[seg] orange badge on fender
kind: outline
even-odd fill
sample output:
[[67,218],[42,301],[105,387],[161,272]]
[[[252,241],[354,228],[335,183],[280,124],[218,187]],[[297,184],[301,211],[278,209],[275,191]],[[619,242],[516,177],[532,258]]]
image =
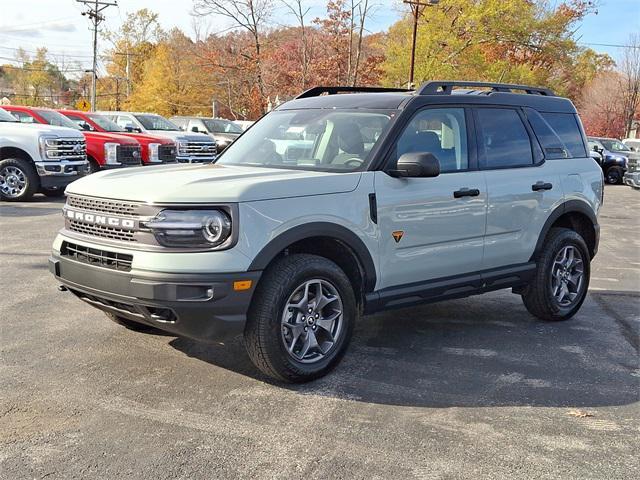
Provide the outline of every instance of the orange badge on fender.
[[399,243],[402,238],[404,234],[404,231],[395,231],[391,233],[396,243]]

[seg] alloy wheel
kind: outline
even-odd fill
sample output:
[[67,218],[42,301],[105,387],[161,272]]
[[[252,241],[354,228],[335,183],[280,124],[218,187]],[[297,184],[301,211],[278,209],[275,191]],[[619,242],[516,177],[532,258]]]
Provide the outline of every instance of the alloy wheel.
[[581,296],[584,280],[584,261],[579,249],[571,245],[564,247],[559,251],[554,260],[551,271],[551,286],[552,294],[555,300],[560,307],[568,307],[574,304]]
[[27,190],[27,178],[26,173],[16,166],[11,166],[6,166],[0,170],[0,191],[6,198],[18,198]]
[[326,357],[333,349],[342,333],[343,327],[343,304],[339,292],[331,283],[323,279],[311,279],[298,286],[290,296],[285,305],[281,318],[281,336],[287,353],[295,360],[302,363],[315,363]]

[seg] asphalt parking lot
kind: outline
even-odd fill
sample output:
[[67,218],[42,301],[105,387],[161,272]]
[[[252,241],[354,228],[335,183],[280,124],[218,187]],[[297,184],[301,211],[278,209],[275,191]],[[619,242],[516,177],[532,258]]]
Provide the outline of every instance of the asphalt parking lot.
[[527,313],[518,297],[507,291],[375,315],[364,319],[357,327],[353,343],[342,364],[329,377],[303,386],[272,384],[252,367],[239,339],[225,346],[212,346],[170,336],[136,333],[110,322],[102,313],[59,291],[46,262],[55,232],[62,224],[60,201],[38,197],[34,203],[0,204],[0,479],[150,478],[279,478],[408,479],[509,478],[607,479],[640,478],[640,339],[640,193],[624,186],[607,187],[599,253],[594,262],[590,294],[579,314],[568,323],[540,323]]

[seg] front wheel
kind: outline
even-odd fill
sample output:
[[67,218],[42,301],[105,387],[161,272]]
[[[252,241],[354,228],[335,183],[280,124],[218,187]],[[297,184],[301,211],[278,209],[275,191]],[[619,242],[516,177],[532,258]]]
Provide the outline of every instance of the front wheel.
[[349,344],[358,312],[355,296],[348,277],[334,262],[322,257],[305,254],[294,254],[279,259],[264,274],[255,293],[245,330],[245,343],[251,360],[261,371],[277,380],[294,383],[309,381],[324,375],[337,365]]
[[565,228],[553,228],[549,233],[540,254],[537,259],[537,267],[535,275],[532,281],[524,290],[522,294],[524,305],[530,313],[541,319],[549,321],[557,321],[569,319],[579,310],[586,296],[590,278],[590,255],[583,238],[575,231]]
[[28,161],[21,158],[10,158],[0,161],[0,199],[8,201],[23,201],[30,200],[39,189],[40,185],[39,178],[33,165]]
[[607,183],[614,185],[621,184],[623,180],[623,170],[619,167],[610,167],[607,171],[605,178]]

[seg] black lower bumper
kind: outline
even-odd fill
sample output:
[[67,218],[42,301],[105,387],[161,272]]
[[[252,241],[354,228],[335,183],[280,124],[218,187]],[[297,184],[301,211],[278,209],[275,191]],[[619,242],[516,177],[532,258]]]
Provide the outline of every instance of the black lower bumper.
[[[251,272],[216,274],[173,274],[149,272],[122,272],[79,262],[55,256],[49,259],[49,268],[59,282],[80,299],[103,311],[110,312],[130,320],[153,326],[176,335],[207,341],[222,341],[243,332],[250,302],[261,272]],[[250,289],[236,291],[234,282],[252,280]]]

